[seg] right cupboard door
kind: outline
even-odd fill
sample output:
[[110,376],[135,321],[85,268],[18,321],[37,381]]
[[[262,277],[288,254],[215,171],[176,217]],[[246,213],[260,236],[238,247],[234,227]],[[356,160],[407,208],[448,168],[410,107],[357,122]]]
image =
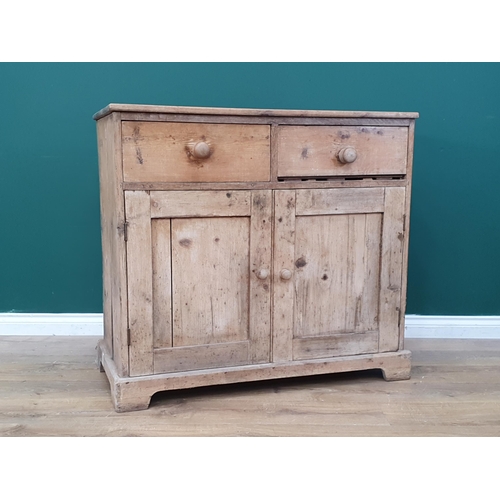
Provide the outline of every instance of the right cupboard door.
[[398,351],[403,257],[405,187],[375,187],[371,188],[303,189],[275,191],[275,208],[273,358],[274,362],[328,358],[338,356],[394,351]]

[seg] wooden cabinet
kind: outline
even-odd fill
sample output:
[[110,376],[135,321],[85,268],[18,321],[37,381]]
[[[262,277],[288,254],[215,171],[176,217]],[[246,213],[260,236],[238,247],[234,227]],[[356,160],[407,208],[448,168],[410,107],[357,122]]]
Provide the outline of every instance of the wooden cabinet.
[[404,379],[410,376],[410,353],[403,349],[403,341],[413,136],[416,113],[257,110],[127,105],[110,105],[96,114],[100,169],[104,297],[104,338],[98,345],[98,361],[110,380],[115,410],[124,411],[147,408],[152,395],[158,391],[255,380],[379,368],[388,380]]

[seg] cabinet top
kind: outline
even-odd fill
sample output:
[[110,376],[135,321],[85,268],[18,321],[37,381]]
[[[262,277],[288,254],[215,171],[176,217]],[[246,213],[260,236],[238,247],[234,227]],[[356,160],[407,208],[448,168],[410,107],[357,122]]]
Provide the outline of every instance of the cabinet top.
[[216,115],[245,116],[293,117],[367,118],[398,118],[415,119],[419,117],[418,112],[392,112],[370,111],[309,110],[281,109],[266,109],[203,107],[169,106],[161,105],[124,104],[112,103],[94,114],[93,119],[98,120],[103,117],[114,112],[181,114]]

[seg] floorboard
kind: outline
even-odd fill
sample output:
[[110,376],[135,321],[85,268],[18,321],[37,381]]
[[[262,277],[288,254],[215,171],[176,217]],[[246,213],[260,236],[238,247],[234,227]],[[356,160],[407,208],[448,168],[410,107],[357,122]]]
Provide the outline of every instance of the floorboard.
[[412,378],[405,381],[385,382],[379,370],[175,391],[154,395],[149,410],[119,414],[113,410],[107,378],[95,365],[97,337],[0,337],[0,436],[486,436],[500,436],[500,340],[477,340],[407,339],[405,347],[413,352]]

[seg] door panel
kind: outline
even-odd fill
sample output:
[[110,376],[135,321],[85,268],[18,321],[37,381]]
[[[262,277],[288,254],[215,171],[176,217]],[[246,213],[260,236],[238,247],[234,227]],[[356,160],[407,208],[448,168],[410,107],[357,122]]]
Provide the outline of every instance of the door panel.
[[153,321],[153,348],[172,347],[172,318],[171,303],[172,299],[171,272],[171,219],[151,219],[152,243],[152,253]]
[[271,191],[209,192],[188,193],[196,195],[196,203],[182,210],[169,193],[150,193],[143,191],[126,192],[128,232],[127,250],[130,255],[129,281],[130,375],[134,376],[169,371],[184,371],[267,362],[270,358],[271,228],[272,199]]
[[295,278],[294,338],[323,336],[339,333],[360,333],[377,330],[377,324],[379,285],[379,270],[381,227],[381,214],[332,215],[296,218]]
[[[283,191],[275,193],[275,241],[274,338],[281,336],[273,352],[273,360],[280,361],[309,359],[397,350],[399,337],[398,318],[401,296],[401,266],[405,188],[364,188],[360,189],[334,189]],[[292,270],[291,279],[283,279],[280,271],[285,268]]]
[[172,274],[173,318],[173,346],[180,347],[247,340],[249,331],[248,317],[249,283],[249,217],[221,217],[217,218],[176,219],[172,220]]

